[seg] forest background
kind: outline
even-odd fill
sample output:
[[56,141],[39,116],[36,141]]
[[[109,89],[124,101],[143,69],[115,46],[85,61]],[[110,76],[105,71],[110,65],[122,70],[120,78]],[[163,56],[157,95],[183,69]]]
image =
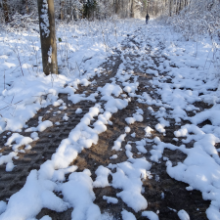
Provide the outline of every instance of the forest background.
[[[54,4],[56,23],[62,22],[66,23],[79,21],[85,19],[90,21],[99,20],[113,20],[129,18],[144,18],[148,13],[151,19],[156,18],[165,24],[168,24],[172,26],[174,31],[182,33],[183,37],[187,40],[192,40],[196,41],[201,37],[207,36],[211,38],[214,54],[219,54],[220,40],[220,0],[54,0]],[[38,18],[38,9],[36,0],[0,0],[0,28],[5,28],[10,31],[10,28],[20,28],[24,28],[32,22],[39,23]],[[214,56],[213,61],[219,67],[219,60]]]

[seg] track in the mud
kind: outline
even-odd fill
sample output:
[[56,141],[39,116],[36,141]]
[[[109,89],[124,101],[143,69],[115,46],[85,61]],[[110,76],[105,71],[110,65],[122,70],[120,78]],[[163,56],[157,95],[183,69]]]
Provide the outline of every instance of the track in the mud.
[[[79,166],[78,172],[87,168],[91,170],[93,182],[96,176],[95,172],[99,165],[107,166],[110,163],[119,163],[127,160],[124,147],[128,141],[133,142],[145,138],[144,128],[147,126],[154,127],[158,123],[157,119],[150,114],[147,104],[141,104],[137,102],[136,98],[133,97],[127,108],[118,112],[111,119],[113,126],[108,125],[108,130],[100,135],[98,144],[93,146],[89,149],[84,150],[72,164]],[[51,158],[51,156],[56,150],[62,139],[67,138],[70,132],[79,122],[83,115],[95,104],[86,100],[75,105],[69,102],[66,96],[60,95],[65,102],[70,105],[67,109],[62,111],[59,115],[53,116],[53,112],[57,112],[58,108],[54,108],[51,114],[46,118],[52,121],[60,121],[60,125],[49,128],[39,135],[39,140],[32,143],[32,149],[23,153],[19,153],[19,159],[13,161],[16,166],[12,172],[5,172],[5,166],[0,166],[0,200],[6,200],[13,194],[22,188],[25,183],[26,178],[32,169],[38,169],[42,163]],[[143,185],[145,189],[143,195],[148,202],[148,210],[156,212],[159,210],[158,217],[162,220],[178,219],[177,213],[171,209],[179,210],[184,209],[188,212],[192,220],[207,220],[205,212],[209,205],[209,202],[203,201],[200,193],[196,191],[188,192],[185,188],[187,185],[170,178],[166,172],[165,160],[160,163],[154,163],[150,171],[153,178],[143,181]],[[138,220],[147,219],[141,216],[141,212],[135,214],[120,198],[118,204],[115,205],[106,203],[102,198],[103,195],[111,196],[115,196],[120,190],[109,187],[104,188],[95,188],[94,190],[96,197],[95,203],[99,206],[102,212],[108,212],[116,219],[121,220],[121,212],[124,207],[129,211],[133,212]],[[136,137],[127,136],[122,144],[122,151],[117,152],[119,159],[111,160],[109,159],[115,152],[111,150],[114,142],[120,135],[124,133],[124,129],[127,125],[124,118],[131,116],[134,113],[137,106],[144,110],[144,122],[137,122],[131,126],[131,133],[136,132]],[[115,66],[108,65],[108,61],[105,65],[107,69],[112,69],[111,73],[96,79],[97,83],[95,87],[81,87],[78,92],[82,93],[84,89],[91,93],[95,91],[97,87],[105,85],[116,73],[120,63],[120,59],[118,55]],[[148,92],[153,97],[158,98],[155,90],[151,88],[149,81],[151,77],[137,69],[134,74],[139,76],[138,80],[140,84],[138,93]],[[59,213],[43,208],[36,218],[40,218],[47,214],[54,220],[67,220],[71,219],[71,213],[72,209]],[[160,137],[165,142],[173,143],[173,134],[177,127],[173,125],[173,119],[168,119],[171,125],[167,130],[166,138],[156,132],[152,138],[156,136]],[[176,163],[185,159],[185,155],[179,151],[175,151],[165,150],[164,155],[168,157]],[[150,157],[149,151],[152,149],[152,143],[148,143],[146,147],[148,153],[140,155],[132,143],[132,152],[136,158],[144,156],[148,161]],[[36,125],[39,116],[44,116],[49,107],[42,110],[32,119],[26,125],[31,126]],[[3,154],[7,154],[11,150],[4,146],[2,137],[8,132],[4,132],[0,137],[2,141],[0,143]],[[59,119],[66,113],[70,119],[66,122]],[[83,111],[80,115],[76,115],[75,111],[79,106]],[[133,36],[128,36],[127,40],[135,42]],[[158,110],[158,106],[151,106],[156,110]],[[30,133],[20,133],[26,136]],[[111,182],[111,175],[108,180]],[[134,60],[134,57],[129,58]],[[162,196],[164,192],[164,199]]]

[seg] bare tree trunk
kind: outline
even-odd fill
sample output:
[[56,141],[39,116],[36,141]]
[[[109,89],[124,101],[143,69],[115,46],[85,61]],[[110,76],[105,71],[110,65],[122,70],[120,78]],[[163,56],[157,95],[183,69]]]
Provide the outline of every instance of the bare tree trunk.
[[131,17],[134,18],[134,0],[132,0],[131,3]]
[[171,18],[172,14],[172,1],[174,0],[169,0],[169,15]]
[[3,0],[3,4],[4,18],[6,23],[9,22],[9,11],[8,7],[7,0]]
[[147,14],[149,14],[150,1],[151,0],[147,0]]
[[25,4],[26,12],[28,15],[29,13],[28,0],[25,0]]
[[120,8],[119,4],[119,0],[115,0],[115,4],[114,2],[115,6],[115,13],[118,14],[119,14],[119,6]]
[[63,20],[64,18],[64,1],[62,0],[60,2],[60,20]]
[[42,56],[43,70],[46,75],[52,74],[58,74],[57,55],[56,37],[55,30],[55,23],[54,4],[54,0],[38,0],[38,4],[39,22],[40,29],[41,47]]

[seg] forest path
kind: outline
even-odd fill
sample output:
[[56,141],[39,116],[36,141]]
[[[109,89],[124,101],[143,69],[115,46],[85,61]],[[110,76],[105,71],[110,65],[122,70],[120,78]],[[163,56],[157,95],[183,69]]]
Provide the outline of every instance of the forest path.
[[[82,172],[86,169],[90,169],[92,181],[95,182],[98,175],[97,170],[100,166],[107,167],[111,170],[107,175],[108,181],[108,186],[94,185],[93,190],[96,198],[94,202],[109,219],[121,220],[124,209],[132,213],[139,220],[148,218],[141,215],[143,211],[152,211],[158,214],[159,218],[163,220],[178,219],[177,211],[184,209],[190,216],[191,220],[196,219],[204,220],[207,219],[205,212],[211,202],[203,201],[200,191],[186,191],[187,184],[172,179],[166,172],[166,158],[172,161],[173,165],[183,161],[187,156],[180,151],[176,150],[165,149],[163,153],[163,158],[157,162],[152,161],[152,151],[155,145],[155,139],[158,138],[164,143],[179,146],[182,144],[182,139],[174,140],[174,132],[179,129],[183,125],[190,122],[182,120],[180,124],[176,125],[174,120],[171,116],[164,119],[169,122],[169,126],[166,126],[166,134],[155,129],[162,119],[153,112],[161,112],[163,115],[162,101],[155,85],[152,85],[151,81],[155,76],[159,78],[165,77],[168,83],[170,80],[166,70],[162,70],[159,77],[156,73],[161,63],[165,62],[168,58],[162,54],[164,47],[163,43],[158,41],[157,51],[152,54],[152,48],[148,42],[152,40],[150,37],[146,39],[146,48],[142,48],[141,39],[145,39],[140,28],[134,35],[130,35],[123,41],[121,50],[115,50],[115,54],[104,63],[103,68],[107,71],[101,76],[96,78],[96,83],[92,84],[87,87],[79,87],[77,93],[81,94],[85,92],[87,98],[91,95],[97,93],[96,100],[104,110],[106,102],[99,89],[113,82],[124,90],[118,97],[122,99],[129,98],[129,102],[127,106],[116,113],[112,114],[111,122],[107,124],[107,130],[99,134],[99,139],[97,144],[93,144],[91,148],[83,149],[76,159],[70,164],[78,167],[77,172]],[[18,153],[18,159],[14,160],[15,168],[11,173],[5,172],[5,166],[1,166],[0,173],[0,200],[6,200],[12,195],[22,188],[25,182],[27,177],[32,169],[39,169],[42,164],[51,157],[58,147],[63,139],[68,138],[70,131],[78,124],[90,107],[94,106],[94,102],[86,100],[73,105],[65,94],[60,94],[60,98],[67,104],[68,108],[61,111],[58,106],[51,109],[49,115],[47,112],[51,107],[40,110],[38,114],[26,124],[31,127],[36,126],[39,116],[43,116],[43,120],[49,120],[53,122],[58,122],[60,124],[47,129],[39,135],[39,139],[31,143],[32,149]],[[116,168],[118,167],[122,169],[127,162],[135,164],[135,160],[141,159],[145,158],[151,165],[146,177],[140,176],[133,176],[128,178],[142,183],[141,194],[148,203],[147,207],[140,209],[131,204],[119,193],[126,189],[117,185],[116,180],[119,176],[113,176],[118,172]],[[70,208],[63,212],[57,212],[47,208],[43,208],[38,214],[36,218],[39,219],[46,215],[50,216],[52,220],[71,219],[71,213],[74,209]],[[116,204],[104,200],[103,196],[113,197],[119,199]],[[4,146],[4,142],[2,140],[2,154],[10,153],[10,148]],[[66,113],[69,119],[63,122],[63,117]],[[78,114],[75,113],[77,108],[81,108],[82,112]],[[58,197],[63,198],[62,192],[56,192]],[[135,195],[131,195],[128,200],[136,199]],[[69,174],[66,174],[64,182],[68,181]],[[170,110],[167,105],[165,110],[168,115]],[[23,131],[19,134],[26,135],[29,133]],[[126,78],[123,71],[127,72],[129,76]],[[146,64],[146,60],[151,61],[151,65]],[[125,127],[129,127],[131,131],[125,131]],[[150,127],[154,129],[153,131],[145,129]],[[190,143],[185,145],[189,147],[193,144]],[[7,132],[0,135],[5,136]],[[111,148],[115,145],[118,145],[113,149]],[[128,118],[134,121],[129,122]],[[138,204],[139,201],[132,201]],[[94,127],[92,123],[89,127]],[[126,85],[130,88],[125,89]],[[140,61],[143,65],[139,65]],[[23,145],[20,150],[25,147]]]

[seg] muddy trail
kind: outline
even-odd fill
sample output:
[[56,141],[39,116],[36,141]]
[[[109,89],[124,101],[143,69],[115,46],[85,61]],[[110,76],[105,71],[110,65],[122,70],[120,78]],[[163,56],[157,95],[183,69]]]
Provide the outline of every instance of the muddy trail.
[[[91,177],[94,182],[97,176],[95,172],[100,165],[106,166],[123,162],[127,160],[125,145],[129,143],[132,147],[133,158],[138,158],[145,157],[152,165],[150,172],[150,178],[143,179],[143,187],[142,194],[148,202],[147,210],[156,212],[161,220],[178,220],[177,212],[182,209],[186,210],[190,216],[191,220],[206,220],[206,210],[211,202],[203,200],[200,192],[195,190],[190,192],[186,190],[187,184],[172,179],[166,172],[166,160],[161,159],[159,163],[152,162],[150,152],[153,148],[154,142],[147,142],[145,146],[147,153],[140,153],[137,148],[135,142],[143,140],[146,136],[144,129],[148,126],[154,128],[158,122],[158,118],[152,115],[149,106],[158,112],[159,106],[152,104],[140,103],[137,97],[131,97],[131,100],[126,108],[115,113],[111,118],[112,124],[107,125],[107,130],[99,135],[99,140],[97,145],[93,145],[90,149],[84,149],[74,161],[69,165],[75,165],[79,167],[76,172],[80,172],[88,168],[92,173]],[[31,149],[24,149],[24,146],[20,146],[17,158],[13,160],[15,167],[12,172],[5,172],[5,165],[0,165],[0,200],[8,201],[9,197],[21,189],[24,185],[27,177],[31,170],[40,168],[40,165],[50,158],[64,138],[67,138],[70,132],[80,121],[84,114],[88,112],[90,107],[96,105],[91,101],[82,101],[77,104],[72,103],[65,94],[60,94],[60,98],[68,105],[67,109],[61,110],[57,107],[50,106],[40,110],[36,116],[26,123],[30,127],[36,126],[38,121],[39,115],[43,117],[42,121],[47,120],[59,123],[39,134],[39,139],[31,143]],[[124,208],[135,215],[138,220],[147,219],[149,218],[141,216],[141,212],[136,212],[125,204],[117,195],[121,190],[110,186],[102,188],[94,188],[94,192],[96,197],[94,203],[100,207],[102,213],[108,213],[114,220],[122,220],[121,212]],[[92,84],[86,87],[81,86],[77,91],[80,94],[84,93],[88,96],[96,92],[98,87],[102,87],[107,83],[111,83],[110,79],[116,75],[119,67],[122,62],[120,51],[116,50],[114,55],[110,57],[103,65],[104,73],[99,77],[95,77],[96,84]],[[160,100],[155,88],[150,81],[154,76],[150,74],[146,74],[147,67],[142,69],[135,67],[133,73],[134,76],[138,76],[139,87],[136,93],[141,96],[145,92],[155,99]],[[130,125],[131,131],[126,136],[119,151],[111,150],[114,143],[120,135],[124,134],[124,129],[127,125],[125,118],[131,117],[137,107],[141,108],[144,112],[142,122],[136,122]],[[181,125],[175,125],[174,119],[170,118],[165,119],[170,122],[170,127],[166,127],[166,137],[155,130],[149,139],[153,139],[158,136],[164,143],[171,143],[177,146],[182,144],[181,139],[177,142],[173,140],[175,131],[188,122],[181,121]],[[37,220],[48,214],[54,220],[70,220],[71,216],[72,208],[60,213],[45,208],[36,216]],[[174,165],[183,161],[187,156],[180,151],[173,151],[166,149],[163,154],[164,157],[168,157]],[[5,146],[5,140],[3,136],[9,137],[13,134],[6,131],[0,135],[0,146],[2,155],[7,155],[12,151],[10,147]],[[129,48],[129,42],[135,43],[137,51],[139,46],[135,40],[135,36],[128,36],[122,44],[123,51]],[[107,203],[103,198],[104,195],[118,198],[119,202],[116,204]],[[104,102],[101,98],[100,92],[95,100],[103,106]],[[158,66],[159,53],[151,57]],[[135,54],[127,55],[127,58],[132,61],[137,60]],[[82,108],[81,114],[75,114],[76,108]],[[146,55],[150,56],[151,47],[146,49]],[[20,134],[27,136],[31,134],[23,130]],[[70,118],[66,121],[62,119],[65,114]],[[107,177],[111,185],[112,178],[111,174]],[[200,103],[196,103],[201,109],[205,107]],[[121,81],[117,81],[117,85],[121,85]],[[114,155],[118,155],[113,159],[109,159]],[[190,148],[192,143],[185,145]],[[166,72],[159,74],[166,76]],[[122,95],[129,95],[125,91]],[[58,192],[58,196],[63,197]],[[161,50],[163,49],[163,45],[161,45]],[[167,107],[166,111],[170,111]]]

